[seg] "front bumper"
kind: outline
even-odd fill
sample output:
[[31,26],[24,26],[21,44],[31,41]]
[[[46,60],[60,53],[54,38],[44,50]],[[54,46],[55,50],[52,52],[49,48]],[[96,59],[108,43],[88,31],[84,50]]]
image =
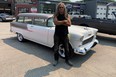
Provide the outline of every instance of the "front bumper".
[[74,49],[74,52],[75,54],[84,55],[93,47],[99,43],[97,39],[96,39],[91,42],[85,45],[78,47],[80,48]]
[[15,20],[15,18],[5,18],[6,21]]

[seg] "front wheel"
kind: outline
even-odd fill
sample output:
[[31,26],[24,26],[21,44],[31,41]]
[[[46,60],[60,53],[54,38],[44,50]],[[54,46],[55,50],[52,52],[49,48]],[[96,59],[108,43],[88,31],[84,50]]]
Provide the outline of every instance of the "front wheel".
[[[65,58],[66,57],[65,54],[65,50],[62,43],[61,45],[60,43],[58,52],[61,58]],[[72,48],[70,44],[69,45],[69,56],[71,57],[73,54],[74,53]]]
[[18,33],[17,32],[17,37],[18,41],[23,42],[24,40],[24,38],[22,34]]
[[58,52],[60,56],[60,57],[65,58],[65,50],[62,43],[61,45],[60,43]]

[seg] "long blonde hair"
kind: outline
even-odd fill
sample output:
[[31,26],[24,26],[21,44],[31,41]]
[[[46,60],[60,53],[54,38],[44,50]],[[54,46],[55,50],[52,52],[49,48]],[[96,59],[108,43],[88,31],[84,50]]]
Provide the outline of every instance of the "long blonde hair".
[[66,20],[68,17],[68,15],[66,7],[64,3],[62,2],[58,3],[58,5],[56,7],[56,9],[54,15],[54,16],[58,16],[59,14],[59,8],[61,4],[64,6],[64,13]]

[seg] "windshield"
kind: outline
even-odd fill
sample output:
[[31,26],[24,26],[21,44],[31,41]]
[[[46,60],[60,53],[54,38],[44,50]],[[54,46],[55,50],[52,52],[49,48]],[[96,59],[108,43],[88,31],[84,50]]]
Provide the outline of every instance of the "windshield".
[[48,21],[48,26],[50,27],[54,27],[55,25],[53,21],[53,17],[51,18],[49,18]]

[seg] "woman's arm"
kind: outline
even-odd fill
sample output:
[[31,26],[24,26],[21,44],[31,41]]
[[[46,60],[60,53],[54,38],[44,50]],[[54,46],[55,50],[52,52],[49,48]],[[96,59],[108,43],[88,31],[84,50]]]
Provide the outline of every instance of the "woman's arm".
[[63,24],[67,26],[71,26],[71,19],[69,15],[68,16],[67,20],[64,20],[65,23]]
[[55,25],[60,25],[71,26],[71,22],[69,14],[67,20],[59,21],[58,20],[56,16],[55,15],[53,21]]
[[57,17],[55,15],[53,21],[55,25],[63,25],[64,23],[64,21],[58,21]]

